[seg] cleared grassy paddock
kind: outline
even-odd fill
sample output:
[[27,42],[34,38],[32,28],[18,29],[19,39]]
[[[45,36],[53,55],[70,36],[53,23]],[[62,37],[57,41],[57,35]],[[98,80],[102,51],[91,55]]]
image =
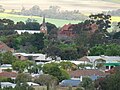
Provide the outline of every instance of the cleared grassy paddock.
[[[37,22],[42,23],[42,17],[34,16],[29,16],[17,15],[4,13],[0,13],[0,17],[1,19],[5,18],[13,20],[15,23],[21,21],[25,22],[28,18],[32,18],[37,20]],[[58,27],[60,27],[64,25],[65,24],[70,24],[68,23],[76,24],[82,21],[77,20],[79,21],[70,20],[68,20],[56,19],[46,18],[46,22],[49,22],[56,25]],[[112,22],[120,22],[120,17],[118,16],[112,16],[111,21]],[[88,13],[87,16],[89,16]]]
[[[21,21],[25,22],[28,18],[32,18],[37,20],[37,22],[42,23],[42,17],[34,16],[29,16],[17,15],[4,13],[0,13],[0,17],[1,19],[4,18],[10,19],[14,21],[15,23]],[[60,27],[64,25],[65,24],[69,24],[70,23],[75,24],[81,22],[78,20],[79,21],[69,20],[55,19],[46,18],[46,22],[49,22],[56,25],[58,27]]]

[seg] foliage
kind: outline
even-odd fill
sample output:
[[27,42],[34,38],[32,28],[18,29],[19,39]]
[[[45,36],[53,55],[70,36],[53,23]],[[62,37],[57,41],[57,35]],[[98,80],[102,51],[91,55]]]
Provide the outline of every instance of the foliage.
[[15,61],[17,60],[15,56],[13,56],[11,52],[4,52],[6,53],[2,53],[1,52],[0,57],[1,64],[11,64]]
[[31,53],[36,52],[40,52],[40,50],[44,48],[44,34],[43,33],[39,33],[31,34],[25,33],[21,35],[16,35],[8,36],[7,39],[6,38],[4,42],[8,44],[9,47],[13,48],[18,51],[23,52],[27,52]]
[[10,79],[12,78],[0,77],[0,82],[14,82],[14,80]]
[[28,61],[22,61],[18,60],[12,63],[12,65],[13,69],[19,72],[24,72],[24,71],[29,69],[29,67],[30,69],[33,64],[33,62],[26,60]]
[[48,46],[48,48],[46,48],[45,52],[47,55],[47,57],[50,57],[54,60],[56,60],[59,55],[60,57],[61,51],[57,46],[53,45],[52,46]]
[[89,77],[84,77],[81,83],[80,82],[80,86],[81,86],[86,90],[94,90],[94,87],[92,81]]
[[78,56],[77,51],[78,50],[70,49],[65,49],[67,50],[63,50],[61,54],[62,55],[60,55],[62,60],[76,60]]
[[[28,10],[22,9],[24,10],[20,10],[22,11],[18,14],[24,15],[28,15],[28,16],[32,15],[37,16],[43,16],[44,15],[48,18],[60,19],[71,20],[83,20],[88,16],[85,16],[79,12],[79,10],[70,11],[66,10],[64,11],[60,11],[60,7],[58,6],[50,6],[49,9],[43,10],[41,10],[39,6],[35,5],[33,7]],[[14,13],[17,14],[19,13]]]
[[39,65],[33,64],[35,65],[31,66],[32,67],[28,69],[28,72],[31,73],[35,73],[35,74],[39,73],[42,69],[42,65],[40,63]]
[[120,31],[116,32],[113,36],[113,39],[120,39]]
[[76,88],[78,89],[74,89],[77,90],[85,90],[81,87]]
[[68,73],[64,70],[59,68],[59,65],[55,63],[47,63],[49,64],[45,64],[43,67],[43,71],[45,74],[49,74],[54,76],[54,77],[58,78],[59,81],[61,81],[65,79],[68,79],[69,77]]
[[32,77],[28,74],[23,73],[19,73],[17,76],[15,81],[19,83],[24,83],[30,81],[31,81]]
[[66,70],[67,71],[76,70],[77,69],[75,65],[72,63],[68,61],[63,61],[59,63],[59,67],[62,69]]
[[48,90],[56,85],[57,85],[58,80],[57,79],[57,78],[51,75],[43,74],[45,75],[40,75],[38,79],[37,77],[34,81],[34,82],[39,84],[42,85],[46,85],[47,86],[47,90]]
[[95,61],[95,65],[97,63],[96,67],[99,69],[105,65],[103,64],[107,61],[103,59],[98,59],[96,60]]
[[94,66],[91,64],[78,64],[77,67],[78,65],[78,69],[86,69],[86,67],[88,67],[92,68]]
[[36,90],[31,86],[30,86],[25,82],[21,83],[23,84],[17,83],[17,84],[13,90],[15,89],[16,90]]
[[120,45],[118,44],[110,44],[106,45],[97,45],[91,48],[90,51],[90,55],[95,56],[102,55],[115,56],[119,56],[120,54],[119,49],[120,51]]
[[100,79],[98,79],[95,83],[97,88],[100,90],[102,89],[103,90],[119,90],[120,88],[120,82],[119,78],[120,80],[119,74],[120,76],[120,72],[116,72],[116,73],[110,75],[105,77],[106,78]]

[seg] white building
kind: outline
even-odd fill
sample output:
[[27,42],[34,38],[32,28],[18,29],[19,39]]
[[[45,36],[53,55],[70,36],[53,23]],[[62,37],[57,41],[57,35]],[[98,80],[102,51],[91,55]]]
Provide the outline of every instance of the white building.
[[30,34],[39,33],[41,32],[38,30],[14,30],[19,34],[26,33],[26,32]]
[[0,72],[4,71],[4,70],[8,69],[12,70],[12,65],[10,64],[2,64],[0,67]]
[[14,87],[17,85],[9,82],[1,82],[1,88],[8,87],[16,88]]
[[52,58],[49,57],[48,58],[46,54],[34,54],[20,53],[14,53],[12,54],[18,58],[18,59],[23,60],[29,60],[30,58],[37,63],[44,64],[46,62],[52,61]]

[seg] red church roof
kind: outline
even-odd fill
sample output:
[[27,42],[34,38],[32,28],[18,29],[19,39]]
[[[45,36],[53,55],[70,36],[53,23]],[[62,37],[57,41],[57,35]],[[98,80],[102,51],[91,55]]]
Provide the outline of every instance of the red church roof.
[[61,31],[65,30],[69,30],[70,27],[74,25],[72,24],[65,25],[67,24],[65,24],[61,29]]

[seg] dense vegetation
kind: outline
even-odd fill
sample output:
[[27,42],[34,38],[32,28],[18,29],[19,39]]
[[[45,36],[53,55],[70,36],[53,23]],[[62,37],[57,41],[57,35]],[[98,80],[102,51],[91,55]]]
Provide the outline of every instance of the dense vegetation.
[[118,10],[107,11],[109,12],[104,12],[102,13],[106,13],[113,16],[120,16],[120,9],[116,9]]
[[88,17],[86,16],[85,16],[79,12],[79,10],[70,11],[66,10],[65,11],[61,11],[59,6],[50,6],[49,9],[43,10],[41,10],[39,6],[36,5],[34,6],[28,10],[27,10],[23,7],[21,11],[22,12],[15,12],[15,10],[12,10],[11,12],[12,14],[16,14],[28,16],[32,15],[35,16],[41,16],[41,17],[45,15],[47,18],[59,19],[70,20],[84,20]]
[[[4,33],[0,33],[0,40],[4,42],[9,46],[12,48],[14,48],[17,52],[36,53],[46,53],[47,55],[48,56],[56,60],[57,58],[57,56],[64,60],[75,60],[85,55],[108,55],[115,56],[119,55],[119,50],[118,52],[120,45],[119,47],[120,42],[119,37],[119,30],[118,32],[110,33],[107,31],[109,27],[110,29],[111,24],[110,20],[111,16],[109,15],[99,14],[95,14],[97,15],[90,15],[88,20],[85,20],[85,21],[74,25],[73,30],[74,33],[76,34],[74,38],[60,39],[58,37],[58,32],[59,30],[55,25],[50,23],[46,23],[46,24],[48,28],[48,35],[46,36],[45,37],[43,33],[37,34],[30,34],[26,33],[19,35],[17,35],[14,31],[14,29],[39,29],[39,24],[34,20],[29,19],[25,22],[27,23],[21,22],[19,22],[15,24],[14,23],[12,20],[6,19],[1,19],[0,22],[1,32],[3,32]],[[117,26],[119,29],[119,22]],[[95,24],[96,29],[95,31],[94,26]],[[115,43],[116,44],[111,44],[111,43]],[[111,48],[115,47],[114,48],[114,49]],[[101,50],[104,49],[103,51]],[[112,52],[114,51],[115,53]]]

